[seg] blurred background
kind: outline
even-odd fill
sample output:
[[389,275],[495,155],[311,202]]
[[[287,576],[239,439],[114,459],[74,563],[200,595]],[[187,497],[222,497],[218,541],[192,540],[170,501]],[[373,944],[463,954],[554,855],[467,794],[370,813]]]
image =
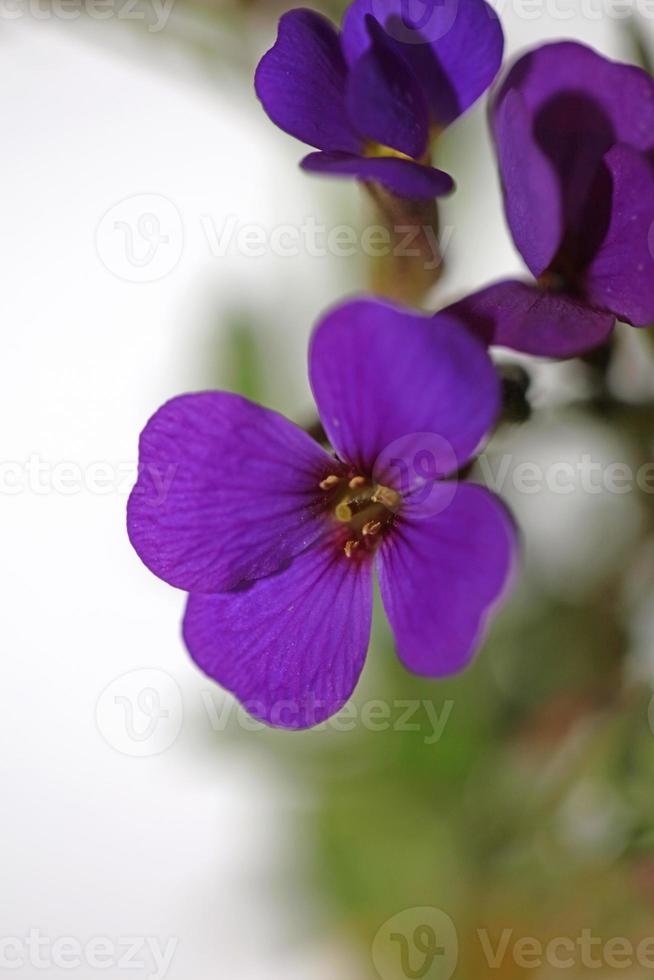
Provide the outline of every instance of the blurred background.
[[[654,600],[653,353],[650,334],[621,328],[604,356],[564,365],[504,359],[530,405],[500,427],[472,478],[494,485],[513,507],[524,535],[520,581],[473,666],[462,676],[438,684],[409,676],[399,665],[382,616],[377,618],[367,666],[352,705],[315,732],[291,734],[261,729],[193,668],[178,633],[185,598],[152,576],[129,548],[123,513],[135,470],[138,433],[161,402],[183,391],[227,386],[309,424],[313,410],[305,372],[306,341],[323,309],[352,292],[392,285],[392,275],[338,235],[344,225],[359,235],[375,214],[358,187],[308,177],[296,168],[304,149],[269,123],[252,92],[253,66],[273,41],[284,3],[170,0],[2,0],[0,30],[5,176],[1,186],[3,351],[0,358],[2,578],[0,885],[0,975],[167,978],[171,980],[381,980],[607,976],[646,977],[654,970]],[[437,161],[457,179],[458,193],[439,208],[444,275],[421,300],[431,310],[522,266],[506,232],[483,101],[444,134]],[[617,0],[498,0],[509,54],[552,37],[575,37],[614,57],[647,63],[654,26],[649,6]],[[541,467],[546,479],[536,492],[525,492],[516,472],[524,462]],[[344,3],[310,5],[340,18]],[[648,475],[617,485],[608,472]],[[553,470],[575,475],[563,491]]]

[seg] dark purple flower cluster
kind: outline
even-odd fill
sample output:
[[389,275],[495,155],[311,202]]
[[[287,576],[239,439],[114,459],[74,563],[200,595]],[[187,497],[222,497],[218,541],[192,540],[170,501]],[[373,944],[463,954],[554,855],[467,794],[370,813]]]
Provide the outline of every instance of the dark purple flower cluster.
[[374,181],[398,195],[416,199],[433,198],[450,192],[454,185],[450,176],[428,165],[430,146],[436,136],[476,101],[491,84],[501,65],[504,36],[494,11],[482,0],[427,0],[419,22],[408,20],[401,0],[354,0],[346,14],[340,34],[321,14],[303,9],[290,11],[280,20],[278,40],[258,65],[255,82],[257,92],[270,118],[286,132],[321,151],[307,156],[301,165],[307,170]]
[[[330,452],[282,416],[236,395],[216,391],[185,395],[168,402],[150,420],[141,436],[139,477],[128,506],[129,537],[141,558],[158,577],[190,594],[184,622],[184,638],[196,663],[264,722],[289,728],[309,728],[333,714],[350,698],[364,664],[371,624],[374,569],[402,662],[418,674],[437,678],[460,670],[471,660],[490,612],[506,589],[516,552],[516,529],[502,504],[489,490],[454,480],[494,426],[500,410],[500,383],[487,348],[496,344],[533,354],[567,357],[582,353],[605,341],[617,318],[641,326],[654,320],[654,82],[640,69],[611,62],[578,43],[545,44],[515,63],[492,100],[491,117],[509,228],[534,280],[497,282],[431,318],[372,298],[345,303],[324,317],[314,331],[309,352],[309,377]],[[403,0],[353,0],[340,31],[314,10],[294,10],[282,17],[277,41],[256,69],[256,90],[268,114],[282,129],[319,150],[302,161],[305,170],[351,176],[411,202],[434,198],[453,189],[453,179],[430,165],[433,140],[488,89],[500,68],[504,41],[497,17],[483,0],[424,0],[422,17],[412,19]]]
[[502,182],[507,220],[515,243],[535,281],[506,280],[488,287],[452,307],[488,344],[502,345],[529,354],[568,358],[594,348],[607,338],[618,319],[640,327],[654,322],[654,80],[640,68],[610,61],[579,43],[561,42],[546,45],[522,57],[510,70],[491,106],[491,120]]

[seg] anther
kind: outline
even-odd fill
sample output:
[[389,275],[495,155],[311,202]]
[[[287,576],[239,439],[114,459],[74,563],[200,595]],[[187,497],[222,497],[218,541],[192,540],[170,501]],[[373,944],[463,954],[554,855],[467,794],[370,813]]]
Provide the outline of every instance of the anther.
[[356,549],[359,547],[359,541],[355,540],[348,540],[344,547],[344,552],[347,558],[351,558],[354,551]]
[[380,521],[370,521],[363,525],[362,532],[364,536],[373,535],[377,534],[380,529],[382,525]]
[[366,481],[364,477],[360,476],[354,476],[349,482],[349,488],[354,489],[360,488],[365,485]]
[[374,493],[371,498],[373,502],[382,504],[388,509],[394,509],[399,505],[401,498],[399,493],[392,489],[380,485],[375,488]]
[[323,490],[328,490],[337,485],[340,481],[339,477],[335,475],[330,475],[320,482],[319,486]]

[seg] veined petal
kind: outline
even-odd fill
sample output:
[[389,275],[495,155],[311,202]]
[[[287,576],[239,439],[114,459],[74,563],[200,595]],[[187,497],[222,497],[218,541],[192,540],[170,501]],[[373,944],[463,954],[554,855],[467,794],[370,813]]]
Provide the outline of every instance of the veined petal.
[[377,565],[382,598],[396,641],[398,655],[409,670],[421,675],[439,677],[455,673],[467,665],[474,653],[491,610],[507,587],[516,551],[516,531],[510,516],[498,498],[484,488],[462,483],[453,498],[448,486],[441,484],[439,490],[451,499],[441,514],[423,520],[413,519],[401,521],[384,540],[377,554]]
[[532,132],[532,122],[523,99],[518,91],[511,89],[496,110],[494,118],[494,131],[507,220],[516,245],[533,275],[537,278],[549,266],[558,250],[563,238],[562,204],[559,184],[552,165],[538,146]]
[[319,482],[333,470],[333,461],[307,434],[278,414],[231,393],[207,392],[180,396],[165,404],[149,421],[140,438],[138,480],[128,502],[128,531],[132,544],[144,563],[160,578],[183,590],[208,593],[233,588],[243,581],[269,575],[317,539],[324,529]]
[[372,607],[372,561],[349,560],[333,548],[317,545],[297,557],[286,569],[236,591],[214,595],[190,595],[184,622],[184,638],[193,659],[204,672],[236,696],[252,715],[271,725],[295,730],[315,726],[337,712],[351,696],[364,664],[369,639]]
[[362,141],[350,125],[345,105],[345,89],[348,70],[341,48],[338,32],[326,18],[314,11],[298,9],[289,11],[280,19],[278,37],[274,47],[263,56],[256,71],[255,86],[258,95],[269,117],[284,131],[310,145],[321,149],[354,152],[360,151]]
[[454,188],[454,183],[451,177],[443,171],[409,160],[391,157],[367,157],[341,153],[325,153],[312,153],[302,161],[302,168],[309,172],[325,174],[338,177],[353,177],[364,182],[376,182],[400,197],[418,200],[431,199],[449,194]]
[[355,0],[348,9],[343,24],[343,47],[351,65],[369,48],[370,41],[366,26],[366,17],[372,15],[382,26],[398,51],[411,66],[422,87],[435,123],[444,128],[473,104],[491,84],[501,65],[504,41],[500,22],[492,8],[482,0]]
[[591,302],[614,311],[619,318],[638,326],[651,325],[654,320],[654,166],[646,156],[624,145],[617,145],[609,151],[604,160],[610,186],[605,186],[603,174],[597,179],[603,193],[609,196],[611,203],[609,225],[602,244],[586,272],[584,279],[585,292]]
[[427,149],[429,130],[429,111],[420,86],[412,70],[403,58],[393,50],[384,32],[373,17],[368,17],[371,46],[352,66],[348,80],[346,102],[349,115],[356,130],[371,140],[415,158],[421,157]]
[[325,316],[315,329],[309,350],[309,376],[320,415],[330,441],[342,458],[364,471],[373,469],[375,462],[397,440],[420,434],[434,434],[448,447],[446,473],[467,462],[494,422],[499,409],[499,385],[495,370],[482,344],[454,320],[445,316],[428,318],[384,302],[364,299],[346,303]]
[[506,347],[527,354],[556,358],[570,358],[594,349],[605,341],[615,325],[615,316],[563,293],[549,293],[533,284],[509,280],[493,284],[448,307],[443,313],[458,318],[486,344]]

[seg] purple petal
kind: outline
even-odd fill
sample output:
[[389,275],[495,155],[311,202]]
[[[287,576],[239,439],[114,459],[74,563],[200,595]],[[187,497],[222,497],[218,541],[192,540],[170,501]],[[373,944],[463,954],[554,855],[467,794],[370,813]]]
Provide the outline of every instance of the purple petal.
[[[577,125],[582,128],[573,144],[581,149],[586,139],[594,140],[598,149],[607,137],[613,142],[624,142],[644,151],[654,145],[654,82],[646,72],[634,66],[611,61],[585,45],[570,40],[543,45],[519,59],[508,74],[497,96],[497,106],[511,89],[518,88],[538,129],[540,139],[546,143],[548,135],[562,140],[575,134],[571,126]],[[603,109],[603,120],[595,113],[589,118],[583,114],[590,106]],[[579,102],[565,102],[571,92],[585,97]],[[558,133],[548,128],[548,120],[551,127],[560,122],[564,128]],[[545,109],[554,113],[550,117],[536,115]]]
[[532,134],[532,122],[523,99],[517,90],[511,90],[495,112],[494,129],[507,219],[515,244],[533,275],[537,277],[549,266],[560,246],[563,234],[563,226],[559,184],[552,166],[537,145]]
[[441,127],[446,126],[473,104],[491,84],[501,65],[503,50],[503,34],[498,18],[490,6],[481,0],[354,0],[347,12],[343,26],[343,47],[351,65],[369,48],[370,41],[366,26],[366,17],[372,15],[384,28],[398,51],[412,67],[423,88],[434,120]]
[[371,472],[377,459],[398,440],[432,434],[445,446],[438,462],[440,475],[466,463],[492,425],[499,409],[499,386],[495,370],[482,344],[448,316],[428,318],[376,300],[357,300],[331,311],[318,325],[312,337],[309,355],[310,381],[326,433],[340,456],[363,472]]
[[273,48],[264,55],[257,68],[255,79],[256,91],[269,117],[284,131],[310,145],[320,149],[359,152],[362,141],[350,126],[345,105],[345,90],[348,71],[341,49],[338,32],[326,18],[314,11],[298,9],[289,12],[280,19],[278,38]]
[[542,46],[520,59],[511,70],[501,88],[496,101],[497,113],[510,92],[517,89],[524,101],[531,123],[533,136],[557,174],[566,230],[576,237],[587,237],[589,221],[603,221],[601,211],[587,212],[588,198],[595,175],[605,153],[618,141],[642,150],[654,147],[654,81],[639,68],[610,61],[591,49],[575,42],[558,42]]
[[650,325],[654,320],[654,167],[644,155],[623,145],[614,147],[604,158],[611,188],[601,188],[611,199],[611,218],[603,243],[586,273],[584,283],[586,294],[593,303],[611,310],[621,319],[638,326]]
[[400,197],[418,200],[431,199],[448,194],[454,189],[454,183],[451,177],[442,171],[412,161],[391,157],[366,157],[340,153],[312,153],[302,161],[302,168],[310,172],[327,174],[332,176],[353,177],[365,182],[376,182]]
[[[507,585],[516,552],[516,531],[509,514],[496,496],[481,487],[462,484],[443,512],[427,520],[403,520],[383,541],[377,557],[381,596],[396,639],[398,655],[409,670],[421,675],[438,677],[457,672],[467,665],[476,648],[492,607],[500,598]],[[447,486],[440,484],[441,492],[449,493]]]
[[369,640],[372,605],[372,562],[349,560],[332,548],[314,547],[300,555],[282,572],[250,584],[247,588],[217,595],[190,595],[184,622],[184,638],[193,659],[206,674],[235,694],[251,714],[269,724],[290,729],[310,728],[336,713],[350,697],[362,670]]
[[443,313],[461,320],[486,344],[506,347],[524,353],[555,358],[569,358],[591,350],[604,342],[613,328],[615,321],[614,315],[593,308],[579,300],[562,293],[548,293],[536,286],[517,281],[502,281],[485,288],[448,307]]
[[347,90],[347,106],[350,117],[357,130],[369,139],[415,158],[422,157],[427,148],[429,131],[429,111],[417,79],[404,59],[393,51],[377,22],[371,17],[369,23],[371,46],[351,68]]
[[167,583],[190,592],[214,592],[236,587],[240,582],[271,574],[314,541],[324,530],[318,483],[333,470],[333,461],[307,434],[281,416],[235,395],[219,391],[180,396],[165,404],[148,423],[140,438],[139,477],[128,504],[128,531],[133,546],[145,564]]

